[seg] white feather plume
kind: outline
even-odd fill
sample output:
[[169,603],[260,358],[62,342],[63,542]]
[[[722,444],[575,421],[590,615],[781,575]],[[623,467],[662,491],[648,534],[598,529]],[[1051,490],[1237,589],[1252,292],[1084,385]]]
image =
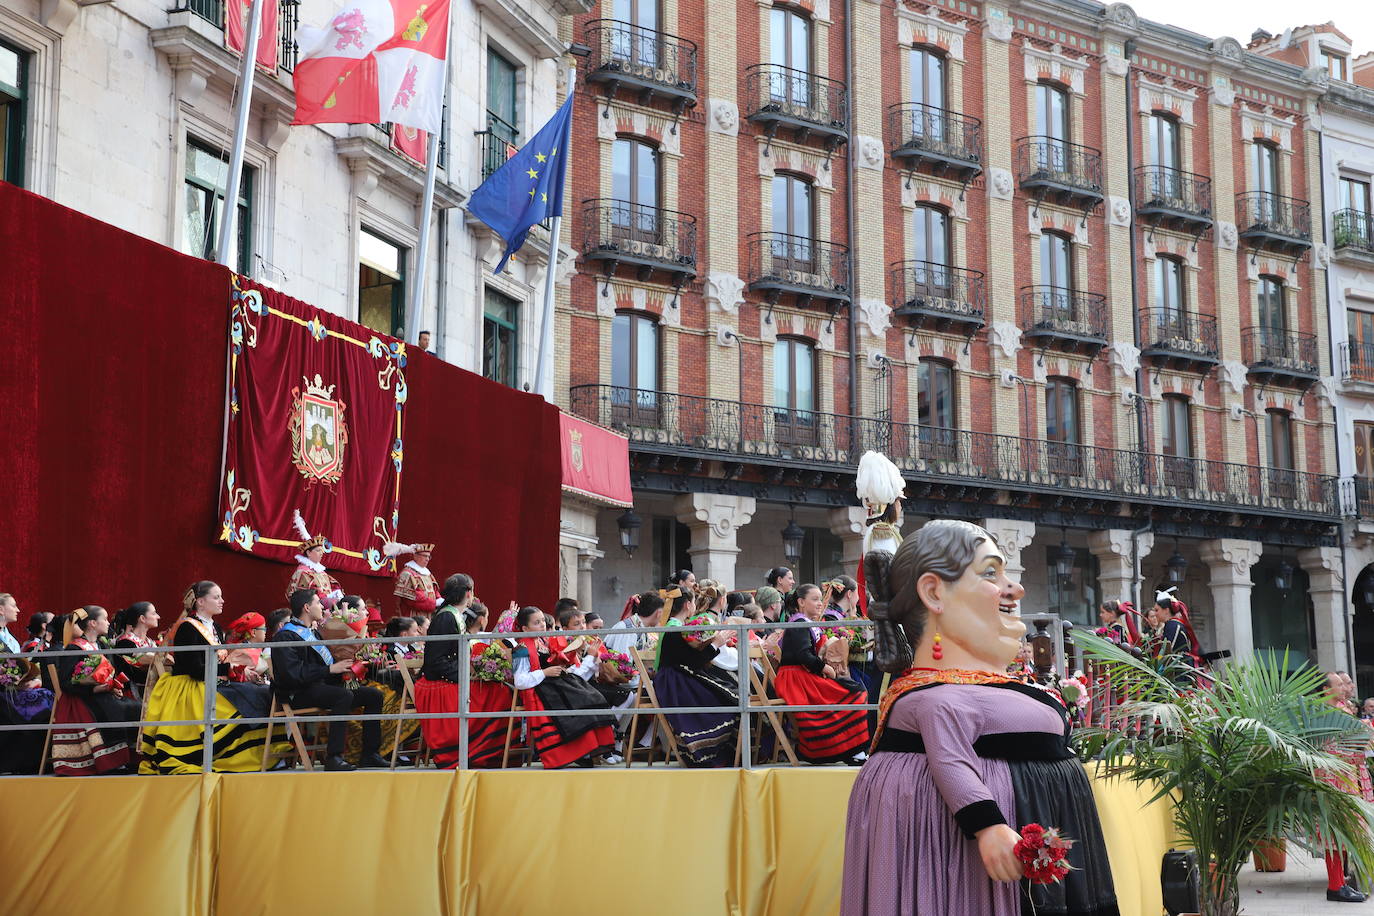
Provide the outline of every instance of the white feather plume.
[[387,541],[383,546],[382,553],[389,558],[394,558],[401,555],[410,554],[415,552],[414,545],[405,544],[393,541]]
[[311,540],[311,535],[298,509],[293,510],[293,524],[303,540]]
[[1165,590],[1156,590],[1156,604],[1168,599],[1172,599],[1173,593],[1177,590],[1177,586],[1172,586]]
[[885,455],[875,451],[868,451],[860,459],[856,477],[856,488],[859,499],[866,503],[889,505],[897,501],[903,493],[905,483],[899,470]]

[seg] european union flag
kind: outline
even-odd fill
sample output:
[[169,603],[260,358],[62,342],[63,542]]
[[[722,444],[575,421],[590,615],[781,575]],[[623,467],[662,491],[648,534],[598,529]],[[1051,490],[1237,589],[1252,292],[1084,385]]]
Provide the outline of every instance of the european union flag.
[[511,256],[523,246],[531,227],[562,211],[565,171],[564,162],[570,143],[571,119],[573,96],[571,91],[563,106],[528,142],[474,191],[467,205],[468,211],[486,224],[506,241],[505,253],[494,271],[500,274]]

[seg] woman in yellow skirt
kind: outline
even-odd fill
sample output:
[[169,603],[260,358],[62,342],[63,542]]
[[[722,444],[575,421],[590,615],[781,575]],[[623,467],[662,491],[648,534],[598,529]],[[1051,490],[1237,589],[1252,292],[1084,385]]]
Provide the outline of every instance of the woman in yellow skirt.
[[[204,733],[202,725],[161,725],[156,723],[203,719],[205,704],[205,661],[204,652],[175,652],[171,673],[158,679],[148,700],[147,717],[151,722],[143,731],[141,774],[186,774],[203,772]],[[212,765],[213,772],[253,772],[261,768],[266,725],[239,724],[234,719],[267,717],[270,703],[269,688],[262,685],[227,681],[226,651],[217,649],[219,676],[216,699]],[[183,596],[184,612],[169,635],[171,646],[217,646],[221,644],[213,618],[223,612],[224,600],[220,587],[211,581],[196,581]]]

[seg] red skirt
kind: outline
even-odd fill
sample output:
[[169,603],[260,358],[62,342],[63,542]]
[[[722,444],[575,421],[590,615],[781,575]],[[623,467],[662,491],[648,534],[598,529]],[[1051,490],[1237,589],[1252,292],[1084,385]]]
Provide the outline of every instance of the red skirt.
[[[614,750],[614,728],[608,725],[598,725],[587,729],[575,737],[568,739],[561,734],[551,718],[540,716],[530,716],[525,719],[531,740],[545,769],[554,769],[567,766],[590,754],[609,753]],[[529,711],[541,711],[546,709],[536,689],[521,690],[520,698],[522,706]]]
[[[460,761],[459,684],[422,678],[415,684],[415,702],[420,713],[450,714],[452,718],[421,719],[422,733],[437,768],[456,768]],[[499,768],[501,764],[508,720],[500,718],[469,719],[469,768]],[[478,681],[471,681],[470,686],[470,710],[476,712],[491,712],[509,710],[512,702],[512,689],[503,684]]]
[[[60,776],[100,775],[127,765],[132,759],[129,743],[121,739],[107,743],[99,728],[93,726],[98,722],[85,702],[70,694],[65,694],[55,703],[54,722],[63,723],[63,727],[52,730],[51,753],[54,774]],[[122,734],[123,730],[111,725],[111,733]]]
[[[796,745],[800,757],[810,763],[828,763],[846,759],[865,749],[870,741],[866,710],[791,712],[797,726]],[[785,665],[778,670],[774,683],[777,694],[790,705],[828,705],[837,706],[866,703],[868,698],[862,689],[848,687],[845,683],[815,675],[798,665]]]

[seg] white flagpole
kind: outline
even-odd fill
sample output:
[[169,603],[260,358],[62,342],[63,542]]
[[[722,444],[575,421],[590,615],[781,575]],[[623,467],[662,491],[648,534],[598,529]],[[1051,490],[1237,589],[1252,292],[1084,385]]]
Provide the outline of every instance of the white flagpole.
[[242,67],[239,80],[240,90],[235,129],[229,164],[218,248],[218,262],[242,273],[247,273],[248,265],[236,265],[237,247],[233,242],[236,236],[237,206],[256,68],[256,58],[262,23],[263,3],[276,0],[253,0],[249,15],[247,34],[242,54]]
[[[561,229],[562,212],[560,207],[559,212],[554,214],[550,232],[548,259],[544,287],[539,349],[536,363],[535,392],[553,404],[553,348],[552,344],[554,313],[555,276],[557,268]],[[566,188],[566,171],[570,160],[571,134],[569,130],[568,140],[563,151],[564,187]],[[574,91],[576,68],[571,66],[568,71],[568,95]]]
[[[437,170],[437,164],[440,136],[444,127],[442,117],[439,132],[430,132],[427,154],[425,183],[419,215],[419,234],[415,275],[406,308],[403,339],[408,343],[418,343],[420,314],[424,298],[424,287],[429,248],[430,227]],[[444,68],[444,97],[447,102],[450,94],[451,65],[453,46],[453,25],[451,9]]]

